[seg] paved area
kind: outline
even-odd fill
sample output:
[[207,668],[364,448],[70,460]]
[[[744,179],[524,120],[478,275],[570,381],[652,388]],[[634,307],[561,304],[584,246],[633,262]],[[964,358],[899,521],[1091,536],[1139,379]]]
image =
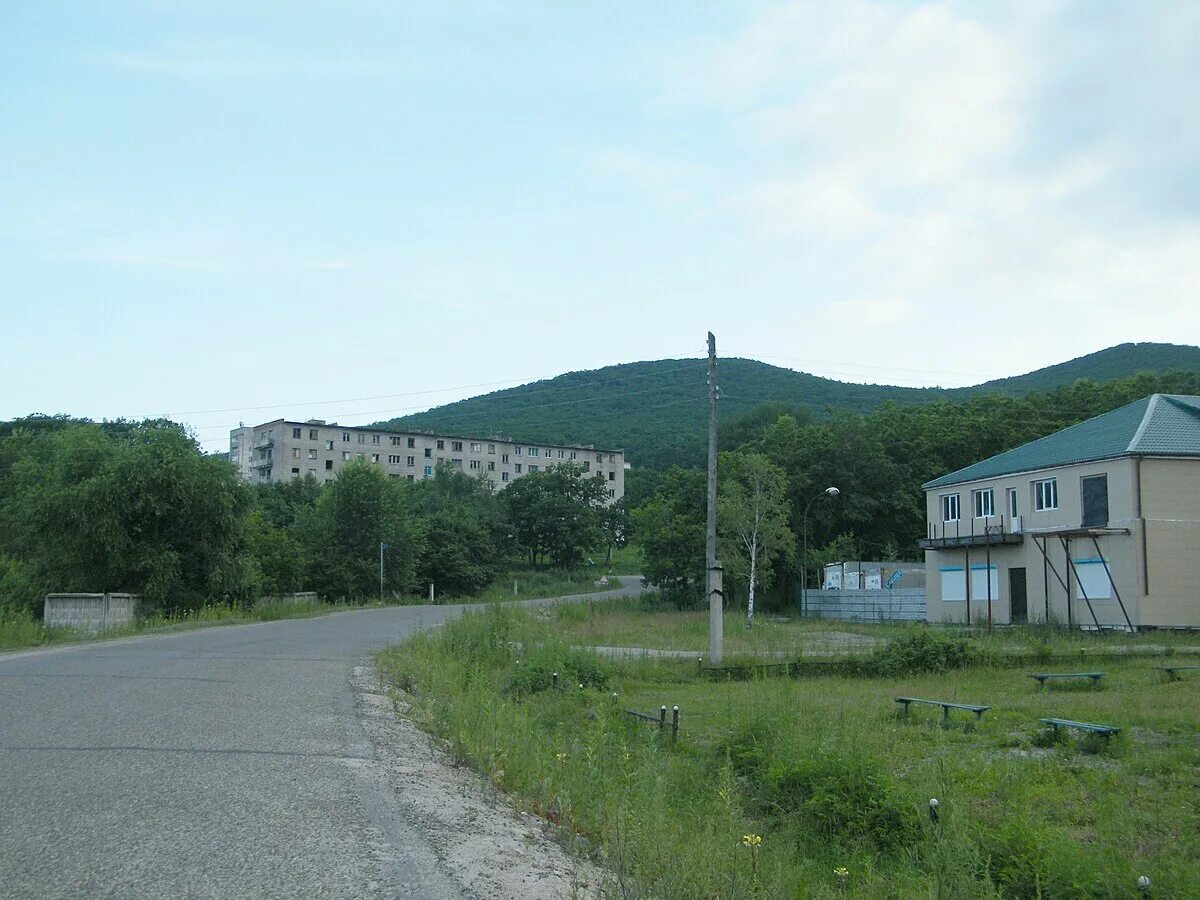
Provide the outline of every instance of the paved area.
[[[462,606],[366,609],[316,618],[217,628],[0,654],[0,897],[458,897],[471,892],[449,879],[419,824],[406,818],[357,714],[350,682],[354,668],[378,648],[458,614]],[[626,578],[620,590],[584,596],[594,599],[638,593],[637,578]]]

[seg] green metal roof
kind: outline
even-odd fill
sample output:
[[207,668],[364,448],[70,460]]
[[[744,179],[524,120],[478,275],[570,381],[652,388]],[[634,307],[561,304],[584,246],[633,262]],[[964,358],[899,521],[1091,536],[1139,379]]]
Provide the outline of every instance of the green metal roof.
[[1157,455],[1200,456],[1200,396],[1155,394],[994,456],[928,482],[923,487],[928,489],[1011,474],[1128,455]]

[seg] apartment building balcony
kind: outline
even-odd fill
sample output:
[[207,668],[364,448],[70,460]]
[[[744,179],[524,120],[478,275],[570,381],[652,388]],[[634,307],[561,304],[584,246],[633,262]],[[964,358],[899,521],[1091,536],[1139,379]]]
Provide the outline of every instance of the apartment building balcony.
[[984,519],[979,525],[975,519],[929,524],[927,536],[918,541],[918,546],[925,550],[933,550],[1007,545],[1020,545],[1024,540],[1020,517],[1013,521],[1007,521],[1002,517]]

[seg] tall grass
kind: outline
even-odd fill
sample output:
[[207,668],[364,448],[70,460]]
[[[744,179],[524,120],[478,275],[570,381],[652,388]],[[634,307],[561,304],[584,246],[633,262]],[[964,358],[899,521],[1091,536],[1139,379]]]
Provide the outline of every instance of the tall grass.
[[[463,761],[479,768],[528,808],[563,826],[611,872],[613,894],[626,897],[1134,897],[1139,873],[1153,877],[1156,896],[1200,896],[1200,820],[1194,798],[1200,753],[1194,726],[1200,707],[1200,678],[1166,683],[1143,661],[1109,665],[1106,689],[1038,691],[1018,669],[989,667],[987,648],[942,648],[938,671],[911,672],[911,646],[879,652],[896,670],[890,677],[837,677],[711,682],[686,663],[603,660],[580,650],[559,624],[506,608],[466,616],[379,655],[381,672],[414,695],[414,713],[426,728],[446,738]],[[1045,748],[1038,719],[1046,715],[1123,725],[1123,736],[1104,745],[1070,738]],[[893,698],[901,694],[992,705],[984,719],[939,727],[940,711],[895,715]],[[683,727],[676,745],[621,710],[653,711],[663,704],[681,706]],[[941,818],[931,823],[927,801],[939,797]],[[553,671],[570,693],[549,689]]]

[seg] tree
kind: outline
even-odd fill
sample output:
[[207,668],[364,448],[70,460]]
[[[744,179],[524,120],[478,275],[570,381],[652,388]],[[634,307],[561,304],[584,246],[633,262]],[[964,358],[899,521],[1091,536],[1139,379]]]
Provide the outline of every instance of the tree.
[[422,533],[409,509],[408,481],[389,478],[379,467],[364,460],[355,460],[343,468],[336,479],[324,488],[312,511],[298,520],[297,527],[309,560],[308,575],[310,586],[325,596],[359,599],[378,595],[380,588],[379,565],[381,543],[386,544],[383,590],[385,594],[396,595],[411,591],[415,586],[414,572],[421,553]]
[[508,548],[507,531],[498,500],[486,478],[474,478],[443,464],[438,466],[434,477],[414,484],[411,491],[412,509],[419,519],[424,538],[416,572],[418,584],[434,583],[442,593],[470,594],[479,592],[498,575]]
[[4,551],[28,564],[40,591],[130,591],[143,594],[147,600],[193,607],[209,599],[244,600],[253,592],[253,578],[246,551],[244,524],[251,497],[226,461],[204,455],[180,426],[150,421],[109,430],[93,424],[72,424],[31,435],[16,431],[9,439],[21,445],[0,490],[0,542]]
[[556,566],[570,567],[580,564],[587,554],[600,545],[602,538],[600,512],[607,498],[607,489],[600,475],[588,476],[582,465],[566,463],[517,479],[502,493],[507,519],[515,542],[533,565],[547,560]]
[[697,602],[702,598],[705,576],[706,479],[704,471],[676,467],[670,470],[659,480],[655,492],[632,512],[632,522],[638,536],[644,582],[659,588],[661,595],[681,608]]
[[607,548],[605,565],[611,565],[615,549],[620,549],[626,546],[631,530],[631,522],[629,510],[624,497],[603,507],[599,510],[600,526]]
[[759,453],[742,451],[722,453],[720,459],[722,474],[717,516],[720,541],[720,555],[726,569],[736,578],[744,578],[748,586],[746,629],[753,626],[756,587],[769,585],[773,576],[772,564],[777,557],[790,555],[796,539],[787,524],[786,479],[784,472]]

